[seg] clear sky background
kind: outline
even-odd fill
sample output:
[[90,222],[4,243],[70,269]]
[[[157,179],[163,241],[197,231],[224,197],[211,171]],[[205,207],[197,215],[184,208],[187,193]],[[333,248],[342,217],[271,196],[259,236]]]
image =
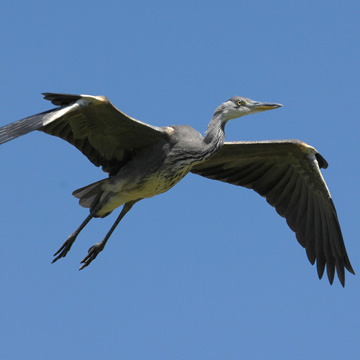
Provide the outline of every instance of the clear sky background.
[[[258,195],[252,191],[190,175],[166,194],[138,203],[115,231],[104,252],[84,271],[77,270],[89,247],[103,238],[119,212],[103,220],[94,219],[82,233],[66,258],[51,265],[52,255],[88,214],[71,195],[72,190],[105,177],[80,152],[62,140],[39,133],[33,133],[0,147],[1,185],[0,198],[1,240],[0,263],[0,356],[4,359],[319,359],[358,359],[360,352],[360,278],[347,273],[345,290],[336,279],[332,287],[326,279],[318,280],[316,272],[284,220]],[[285,105],[280,109],[231,121],[226,128],[226,140],[261,140],[298,138],[314,146],[329,161],[329,168],[323,172],[335,202],[348,252],[355,271],[360,273],[359,210],[359,65],[360,3],[356,1],[126,1],[43,1],[5,1],[0,11],[0,90],[1,104],[0,123],[5,124],[54,107],[40,96],[40,92],[67,92],[108,96],[115,105],[131,116],[155,125],[188,124],[204,133],[215,107],[235,94]]]

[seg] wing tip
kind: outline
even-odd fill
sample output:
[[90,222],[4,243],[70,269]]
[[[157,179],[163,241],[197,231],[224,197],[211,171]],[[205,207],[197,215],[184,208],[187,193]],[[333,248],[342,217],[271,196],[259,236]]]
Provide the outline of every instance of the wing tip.
[[66,106],[71,105],[75,103],[80,99],[84,99],[86,104],[93,103],[110,103],[109,99],[105,96],[99,95],[101,96],[83,95],[73,94],[55,93],[45,92],[41,94],[43,95],[45,100],[47,100],[51,101],[53,105],[60,106]]
[[355,276],[355,273],[352,267],[348,258],[347,257],[335,259],[336,266],[332,267],[329,263],[325,258],[326,257],[317,256],[316,261],[316,265],[317,269],[318,277],[321,280],[324,274],[325,266],[326,266],[328,278],[330,285],[333,285],[335,274],[335,270],[342,287],[345,287],[345,269]]
[[45,100],[49,100],[53,104],[57,106],[63,106],[70,105],[74,103],[82,97],[81,95],[70,94],[56,93],[55,93],[46,92],[41,94],[43,95]]
[[315,156],[320,168],[327,169],[328,167],[328,163],[325,159],[320,153],[316,152],[315,155]]

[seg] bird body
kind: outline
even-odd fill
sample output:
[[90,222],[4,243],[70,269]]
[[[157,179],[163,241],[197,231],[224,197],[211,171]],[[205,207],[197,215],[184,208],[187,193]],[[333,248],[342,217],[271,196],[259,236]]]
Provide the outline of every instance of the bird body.
[[98,217],[103,217],[109,214],[115,209],[125,203],[155,196],[168,191],[189,173],[194,164],[203,162],[214,154],[224,144],[224,120],[218,119],[215,124],[210,124],[207,134],[204,138],[198,131],[187,125],[176,125],[160,128],[163,132],[163,138],[157,142],[136,151],[132,158],[121,167],[116,174],[104,180],[75,191],[73,195],[80,199],[80,205],[92,209],[100,202],[102,206],[94,215]]
[[[73,195],[80,199],[80,205],[86,207],[93,208],[100,201],[102,204],[101,209],[94,215],[102,217],[108,214],[118,207],[127,202],[139,200],[145,198],[149,198],[167,191],[183,178],[190,171],[191,165],[187,162],[175,162],[173,154],[175,153],[179,154],[169,142],[164,140],[159,144],[151,145],[140,151],[114,175],[97,183],[89,185],[84,188],[75,191]],[[159,152],[164,154],[160,160],[157,155]]]
[[[118,172],[108,178],[75,191],[73,195],[80,199],[80,205],[92,209],[101,201],[102,206],[94,215],[98,217],[104,217],[123,204],[130,201],[137,201],[145,198],[149,198],[167,191],[179,182],[182,178],[188,174],[194,164],[203,161],[212,154],[201,151],[204,139],[199,132],[187,125],[163,127],[164,135],[162,140],[146,147],[136,152],[132,158],[120,168]],[[160,158],[158,154],[162,154]]]
[[325,266],[331,284],[336,270],[341,284],[345,283],[344,269],[354,273],[346,252],[336,211],[329,191],[319,168],[327,168],[327,162],[314,148],[298,140],[283,140],[248,142],[225,142],[225,126],[228,121],[242,116],[280,107],[279,104],[257,102],[247,98],[236,96],[221,104],[215,111],[204,136],[188,125],[160,127],[149,125],[132,118],[114,107],[106,97],[98,96],[45,93],[45,99],[50,100],[57,108],[23,119],[0,128],[0,144],[35,130],[39,130],[61,138],[78,148],[94,165],[99,166],[109,174],[107,178],[74,191],[73,195],[79,199],[80,205],[90,209],[90,214],[68,238],[55,254],[54,262],[66,255],[80,232],[93,217],[104,217],[120,206],[124,205],[117,219],[103,240],[91,247],[87,255],[82,261],[81,269],[89,265],[104,248],[107,241],[121,220],[137,201],[166,192],[190,172],[209,178],[252,189],[265,198],[287,222],[296,235],[298,241],[306,250],[309,261],[316,264],[319,278],[323,276]]

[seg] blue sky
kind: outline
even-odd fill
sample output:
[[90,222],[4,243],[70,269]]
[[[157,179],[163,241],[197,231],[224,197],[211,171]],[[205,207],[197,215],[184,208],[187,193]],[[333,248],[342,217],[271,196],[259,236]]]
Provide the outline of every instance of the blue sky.
[[[84,271],[77,270],[89,247],[104,236],[117,215],[93,220],[82,233],[66,258],[51,265],[52,255],[88,214],[70,194],[73,190],[105,176],[78,151],[61,140],[39,133],[33,133],[0,147],[1,181],[0,201],[1,235],[0,268],[1,296],[0,355],[5,359],[259,359],[270,358],[283,359],[354,358],[359,355],[359,317],[360,287],[358,277],[347,273],[345,290],[336,279],[332,287],[325,279],[319,281],[316,272],[285,222],[258,194],[248,190],[190,175],[166,194],[138,203],[118,227],[103,253]],[[0,67],[1,125],[53,107],[40,96],[40,92],[67,92],[108,96],[115,105],[131,116],[155,125],[189,124],[203,133],[215,109],[222,102],[235,95],[285,104],[281,109],[231,121],[226,128],[226,140],[254,140],[298,138],[314,146],[331,164],[323,173],[334,199],[350,259],[356,272],[360,272],[359,217],[359,56],[359,2],[317,1],[139,1],[12,1],[2,5],[0,41],[1,47]]]

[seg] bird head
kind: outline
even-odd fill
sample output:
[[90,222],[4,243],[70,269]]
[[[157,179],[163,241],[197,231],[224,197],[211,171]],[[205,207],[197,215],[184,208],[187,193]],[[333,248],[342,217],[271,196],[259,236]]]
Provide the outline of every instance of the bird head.
[[220,116],[225,122],[231,119],[237,118],[246,115],[253,114],[264,111],[278,108],[283,106],[281,104],[260,102],[259,101],[255,101],[245,97],[235,96],[230,99],[219,106],[215,111],[214,116]]

